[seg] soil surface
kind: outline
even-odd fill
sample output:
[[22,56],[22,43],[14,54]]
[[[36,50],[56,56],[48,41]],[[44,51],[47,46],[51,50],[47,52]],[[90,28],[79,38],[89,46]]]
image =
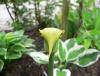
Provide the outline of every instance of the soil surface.
[[[34,62],[32,58],[28,56],[24,55],[26,56],[24,56],[21,58],[12,62],[12,64],[7,64],[10,66],[5,65],[4,69],[3,70],[0,74],[0,76],[44,76],[43,73],[43,71],[46,71],[47,73],[48,69],[47,65],[40,65]],[[97,62],[95,62],[97,63],[87,68],[83,68],[77,67],[77,69],[73,70],[71,76],[100,76],[100,60]],[[31,28],[24,33],[27,35],[31,38],[35,40],[34,44],[36,45],[36,50],[39,51],[43,50],[43,39],[40,34],[38,30],[38,28]]]

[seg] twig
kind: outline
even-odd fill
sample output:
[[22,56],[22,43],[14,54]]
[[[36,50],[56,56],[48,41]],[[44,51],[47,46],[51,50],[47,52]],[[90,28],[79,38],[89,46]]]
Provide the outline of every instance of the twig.
[[8,7],[7,7],[8,5],[5,0],[4,2],[6,6],[6,8],[13,22],[14,22],[14,19],[11,14]]

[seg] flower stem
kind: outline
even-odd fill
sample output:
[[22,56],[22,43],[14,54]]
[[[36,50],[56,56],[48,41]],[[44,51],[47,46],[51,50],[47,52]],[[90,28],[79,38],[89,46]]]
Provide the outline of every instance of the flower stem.
[[54,63],[54,54],[53,52],[50,56],[49,61],[49,76],[53,76]]

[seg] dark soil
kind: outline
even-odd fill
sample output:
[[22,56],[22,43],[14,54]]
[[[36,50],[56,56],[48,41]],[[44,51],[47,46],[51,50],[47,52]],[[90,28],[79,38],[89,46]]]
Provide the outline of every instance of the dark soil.
[[[40,65],[34,62],[33,59],[28,56],[23,56],[23,57],[19,59],[12,62],[12,64],[7,64],[10,66],[5,65],[4,69],[3,70],[0,74],[0,76],[44,76],[43,73],[43,71],[46,71],[47,73],[48,68],[46,64],[46,66],[44,65]],[[87,68],[80,68],[78,67],[77,69],[73,70],[71,76],[100,76],[100,59],[97,63]],[[36,50],[39,51],[43,50],[43,39],[40,34],[38,30],[38,28],[32,28],[28,29],[25,33],[27,35],[31,38],[35,40],[34,44],[36,45]]]
[[43,73],[44,69],[43,71],[42,67],[46,70],[48,69],[46,67],[48,66],[41,65],[41,66],[34,62],[33,61],[29,56],[23,56],[22,58],[15,61],[11,64],[8,65],[10,66],[5,67],[5,68],[1,74],[0,75],[1,76],[44,76]]

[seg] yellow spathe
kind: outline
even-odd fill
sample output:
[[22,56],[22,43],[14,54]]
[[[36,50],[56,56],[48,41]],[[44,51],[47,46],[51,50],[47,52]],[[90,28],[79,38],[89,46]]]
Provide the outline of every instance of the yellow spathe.
[[51,55],[53,48],[53,47],[55,44],[57,40],[58,40],[62,33],[64,33],[64,31],[56,28],[46,28],[42,30],[39,30],[42,36],[44,37],[48,44],[49,50],[49,57]]

